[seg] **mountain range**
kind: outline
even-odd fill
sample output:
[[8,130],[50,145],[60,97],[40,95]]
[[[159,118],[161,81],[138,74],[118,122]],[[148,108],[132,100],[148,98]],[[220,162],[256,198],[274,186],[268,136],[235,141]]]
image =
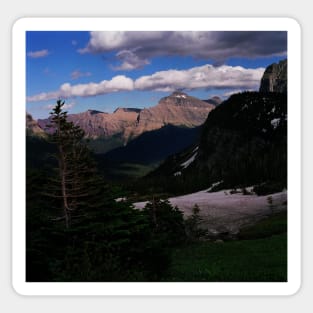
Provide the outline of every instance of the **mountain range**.
[[[109,139],[113,137],[119,138],[121,143],[125,145],[131,140],[146,132],[159,129],[167,125],[180,126],[192,128],[201,125],[205,120],[209,112],[215,108],[221,101],[220,97],[216,97],[203,101],[179,91],[175,91],[170,95],[161,99],[158,104],[149,108],[140,109],[136,108],[117,108],[112,114],[94,110],[90,110],[80,113],[68,115],[68,120],[81,127],[85,132],[87,138],[94,139]],[[38,119],[38,126],[46,132],[52,131],[48,127],[50,119]]]

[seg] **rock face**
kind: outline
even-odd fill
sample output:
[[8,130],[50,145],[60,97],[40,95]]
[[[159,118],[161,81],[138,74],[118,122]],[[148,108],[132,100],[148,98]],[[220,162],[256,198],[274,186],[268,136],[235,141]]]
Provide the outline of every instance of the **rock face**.
[[26,129],[27,135],[33,136],[31,135],[33,135],[41,137],[45,137],[46,135],[46,134],[43,129],[39,126],[36,120],[34,120],[32,116],[28,113],[26,113]]
[[148,109],[143,109],[138,116],[138,123],[133,130],[133,135],[138,136],[144,132],[158,129],[166,125],[193,127],[201,125],[206,119],[209,112],[214,109],[214,105],[205,102],[181,92],[173,92],[170,96],[162,98],[157,105]]
[[[206,120],[208,113],[215,107],[212,103],[205,102],[181,92],[173,92],[170,96],[162,98],[156,106],[147,109],[125,108],[118,108],[111,114],[93,110],[89,110],[82,113],[68,115],[68,119],[76,125],[78,125],[86,132],[86,137],[94,139],[99,138],[109,138],[115,135],[121,136],[125,143],[134,138],[147,131],[155,130],[167,125],[194,127],[201,125]],[[46,127],[49,123],[49,119],[42,119],[38,121],[40,127],[46,131],[50,130]]]
[[280,61],[277,65],[277,63],[272,64],[266,68],[262,78],[259,92],[272,92],[287,93],[287,60],[288,59]]

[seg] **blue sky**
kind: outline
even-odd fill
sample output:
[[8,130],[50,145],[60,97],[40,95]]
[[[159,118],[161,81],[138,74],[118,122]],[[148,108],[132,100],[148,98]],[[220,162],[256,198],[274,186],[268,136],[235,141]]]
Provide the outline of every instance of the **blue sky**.
[[58,98],[65,99],[69,114],[94,109],[107,112],[111,112],[118,107],[136,107],[140,108],[153,106],[163,97],[176,90],[182,90],[193,96],[204,99],[217,95],[225,98],[233,92],[244,90],[258,90],[259,82],[266,66],[285,58],[287,54],[287,32],[117,32],[95,32],[44,31],[40,32],[26,32],[26,110],[36,118],[46,118]]

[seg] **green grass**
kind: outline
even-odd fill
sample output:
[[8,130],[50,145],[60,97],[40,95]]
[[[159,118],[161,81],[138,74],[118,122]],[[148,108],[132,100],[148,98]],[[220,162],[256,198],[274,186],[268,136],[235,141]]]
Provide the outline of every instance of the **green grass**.
[[268,217],[260,221],[255,225],[243,228],[238,236],[239,239],[255,239],[268,237],[272,235],[279,234],[287,232],[287,211],[275,213]]
[[168,271],[164,281],[181,282],[287,282],[287,217],[286,213],[280,213],[269,217],[268,219],[261,221],[255,225],[243,230],[241,236],[241,240],[228,241],[221,243],[212,242],[212,241],[194,243],[180,248],[175,249],[172,255],[172,264]]
[[173,254],[173,263],[169,270],[165,281],[187,282],[283,282],[287,281],[287,234],[281,234],[266,239],[231,241],[223,243],[210,243],[206,242],[194,244],[190,246],[175,250]]

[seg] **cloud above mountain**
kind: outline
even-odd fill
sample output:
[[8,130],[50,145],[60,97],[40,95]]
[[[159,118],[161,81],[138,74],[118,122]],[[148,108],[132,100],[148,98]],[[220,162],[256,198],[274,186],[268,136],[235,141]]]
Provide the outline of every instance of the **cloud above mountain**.
[[163,32],[155,31],[118,31],[114,32],[110,31],[102,32],[90,32],[90,40],[84,48],[79,50],[80,53],[97,53],[116,52],[116,59],[120,61],[120,65],[115,67],[116,70],[130,70],[142,67],[150,63],[150,59],[154,57],[168,55],[191,56],[195,58],[209,60],[218,65],[223,64],[228,58],[239,57],[251,58],[262,57],[277,55],[286,55],[287,39],[287,32],[281,31],[214,31],[210,32],[198,31],[167,31]]
[[201,89],[238,88],[249,89],[253,89],[258,87],[261,78],[264,72],[264,68],[250,69],[246,69],[240,66],[233,67],[224,65],[221,66],[205,65],[203,66],[196,67],[186,70],[170,70],[157,72],[148,76],[142,76],[136,80],[134,85],[136,90],[149,90],[170,92],[179,89],[184,89],[188,90]]
[[122,75],[113,77],[111,80],[104,80],[98,83],[92,83],[71,85],[70,83],[65,83],[60,86],[59,90],[55,91],[48,92],[44,92],[33,96],[27,97],[27,101],[31,102],[51,100],[61,98],[65,99],[75,97],[88,97],[106,94],[109,93],[121,91],[129,91],[133,90],[133,80]]
[[63,83],[58,90],[49,92],[42,93],[28,97],[27,101],[32,102],[50,100],[59,98],[88,97],[123,91],[131,91],[135,90],[146,91],[157,91],[170,92],[179,89],[189,90],[202,89],[218,89],[222,88],[227,89],[258,89],[260,80],[264,72],[264,68],[250,69],[244,68],[240,66],[229,66],[225,65],[219,66],[215,66],[208,64],[203,66],[195,67],[185,70],[173,70],[173,69],[157,72],[151,75],[142,76],[135,80],[123,75],[114,76],[111,80],[104,80],[98,83],[92,83],[71,85],[70,83]]

